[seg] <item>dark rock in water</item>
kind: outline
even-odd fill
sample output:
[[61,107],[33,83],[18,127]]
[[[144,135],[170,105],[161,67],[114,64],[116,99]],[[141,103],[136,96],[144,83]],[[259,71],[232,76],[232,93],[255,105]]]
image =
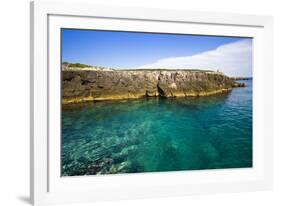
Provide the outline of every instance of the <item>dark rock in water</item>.
[[159,96],[164,97],[177,97],[200,96],[210,95],[230,90],[234,87],[246,86],[242,83],[239,83],[223,74],[219,72],[187,70],[116,70],[108,71],[68,70],[62,70],[62,88],[63,104],[91,101],[109,100],[132,99],[147,97],[155,97]]
[[252,80],[252,77],[230,77],[234,80]]
[[232,88],[233,87],[245,87],[246,86],[245,83],[237,82],[233,82]]
[[104,158],[100,160],[88,165],[88,167],[83,170],[82,171],[83,174],[88,174],[92,175],[97,174],[104,174],[108,173],[110,169],[113,164],[113,159],[109,158]]

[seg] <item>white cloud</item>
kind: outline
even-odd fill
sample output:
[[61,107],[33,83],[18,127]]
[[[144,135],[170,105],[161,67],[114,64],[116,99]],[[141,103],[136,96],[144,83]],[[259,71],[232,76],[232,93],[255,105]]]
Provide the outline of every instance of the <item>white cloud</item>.
[[230,76],[252,76],[252,39],[247,39],[245,40],[241,40],[231,43],[220,46],[215,49],[204,52],[191,56],[173,57],[161,59],[151,64],[143,65],[138,68],[158,68],[181,69],[196,69],[215,70],[219,70]]

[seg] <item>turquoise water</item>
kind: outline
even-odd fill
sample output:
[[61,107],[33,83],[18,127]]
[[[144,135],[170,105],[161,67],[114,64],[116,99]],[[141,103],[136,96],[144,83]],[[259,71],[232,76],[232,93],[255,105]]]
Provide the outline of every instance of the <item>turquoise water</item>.
[[252,167],[252,81],[247,79],[245,88],[236,88],[228,93],[205,97],[185,98],[154,98],[120,101],[110,101],[75,105],[64,107],[62,111],[62,176],[106,174],[167,171],[236,168]]

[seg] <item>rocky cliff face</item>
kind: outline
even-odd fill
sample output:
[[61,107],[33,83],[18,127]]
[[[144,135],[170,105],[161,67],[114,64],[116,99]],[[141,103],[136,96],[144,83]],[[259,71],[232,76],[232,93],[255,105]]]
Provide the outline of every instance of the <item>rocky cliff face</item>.
[[159,96],[164,97],[177,97],[200,96],[204,96],[227,91],[234,87],[241,86],[245,86],[226,76],[221,73],[201,71],[175,70],[170,71],[148,70],[120,71],[115,70],[111,71],[62,71],[62,90],[63,104],[91,101],[125,99],[148,97],[155,97]]

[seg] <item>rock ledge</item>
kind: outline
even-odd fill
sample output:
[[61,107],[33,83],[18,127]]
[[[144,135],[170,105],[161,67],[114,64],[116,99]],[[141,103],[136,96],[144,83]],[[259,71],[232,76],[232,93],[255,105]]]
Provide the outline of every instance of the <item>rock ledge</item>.
[[246,85],[236,82],[235,79],[228,77],[220,72],[184,70],[110,70],[95,70],[62,70],[62,90],[63,104],[76,103],[91,101],[113,100],[128,99],[133,99],[147,97],[178,97],[201,96],[206,96],[228,91],[235,87],[242,87]]

